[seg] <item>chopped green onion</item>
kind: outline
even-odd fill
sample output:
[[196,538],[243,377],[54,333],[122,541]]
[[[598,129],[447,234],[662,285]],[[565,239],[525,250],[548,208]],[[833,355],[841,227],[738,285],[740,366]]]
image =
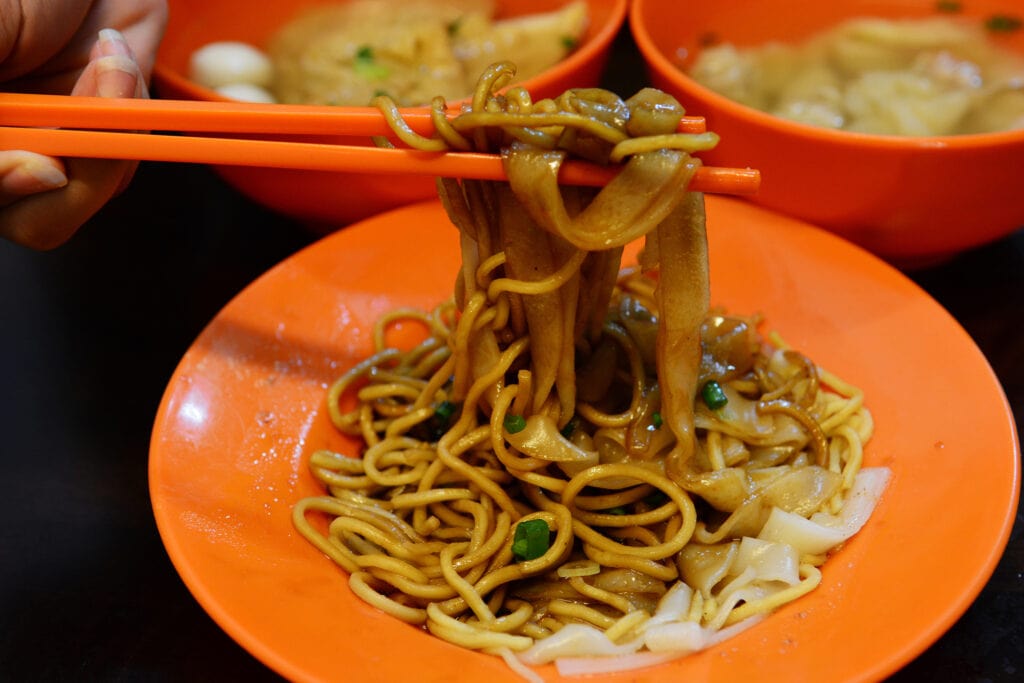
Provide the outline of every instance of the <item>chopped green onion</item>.
[[577,39],[571,36],[565,35],[567,36],[562,36],[561,41],[562,46],[568,51],[575,49],[578,43]]
[[565,426],[560,430],[560,434],[567,439],[571,437],[577,427],[579,423],[579,417],[573,416]]
[[511,548],[514,555],[521,560],[532,560],[543,556],[550,547],[550,529],[546,521],[542,519],[531,519],[520,522],[516,527]]
[[526,419],[520,415],[506,414],[503,423],[504,428],[509,434],[514,434],[519,432],[526,428]]
[[459,404],[445,400],[434,405],[434,412],[432,416],[415,426],[410,435],[427,442],[436,442],[448,431],[453,417],[459,409]]
[[616,507],[609,508],[602,511],[604,514],[617,515],[625,515],[629,514],[628,510],[623,506],[614,506]]
[[659,489],[652,492],[643,498],[643,502],[649,507],[653,509],[660,507],[670,500],[665,493]]
[[435,412],[435,416],[442,419],[447,420],[453,415],[456,409],[455,403],[445,400],[436,405]]
[[446,29],[448,37],[455,37],[458,33],[462,23],[463,19],[462,17],[459,17],[447,24]]
[[937,0],[936,9],[941,12],[952,13],[956,13],[962,11],[962,3],[955,0]]
[[354,68],[357,75],[368,80],[380,80],[385,78],[389,75],[390,71],[387,66],[376,63],[374,52],[370,45],[365,45],[358,48],[355,55]]
[[728,398],[720,384],[714,380],[709,380],[704,385],[701,391],[702,398],[707,406],[713,410],[716,410],[725,406],[728,402]]
[[656,411],[652,415],[652,426],[656,429],[660,428],[663,424],[663,419],[661,413]]
[[993,15],[985,21],[985,27],[989,30],[995,32],[1012,32],[1020,29],[1022,25],[1022,21],[1019,17],[1008,15]]

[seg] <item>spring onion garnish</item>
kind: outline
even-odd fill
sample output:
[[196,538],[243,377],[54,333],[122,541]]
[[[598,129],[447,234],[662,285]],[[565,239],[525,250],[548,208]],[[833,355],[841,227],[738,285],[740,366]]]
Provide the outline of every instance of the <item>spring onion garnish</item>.
[[567,36],[562,36],[561,41],[562,46],[568,51],[571,51],[576,48],[577,44],[577,40],[572,36],[566,35]]
[[416,437],[426,441],[434,442],[440,439],[448,430],[451,424],[452,418],[458,410],[458,404],[445,400],[434,405],[434,413],[431,417],[416,428],[415,432]]
[[514,434],[519,432],[526,428],[526,421],[524,417],[520,415],[506,414],[503,423],[504,428],[509,434]]
[[450,419],[455,412],[456,406],[453,402],[445,400],[436,405],[435,412],[435,416],[446,421]]
[[618,516],[629,514],[628,510],[623,506],[614,506],[616,507],[608,508],[601,511],[605,514],[620,515]]
[[539,558],[550,548],[550,530],[545,519],[531,519],[520,522],[516,527],[511,548],[514,555],[521,560],[531,560]]
[[380,80],[386,78],[390,72],[387,66],[377,63],[371,46],[365,45],[358,48],[355,55],[354,65],[354,69],[357,75],[368,80]]
[[720,384],[714,380],[709,380],[703,386],[701,392],[702,398],[707,406],[713,410],[716,410],[725,406],[728,402],[728,398]]
[[660,428],[663,424],[663,419],[661,413],[657,411],[652,414],[652,425],[654,429]]
[[669,500],[668,496],[661,490],[655,490],[642,499],[643,501],[649,508],[654,509],[662,506]]

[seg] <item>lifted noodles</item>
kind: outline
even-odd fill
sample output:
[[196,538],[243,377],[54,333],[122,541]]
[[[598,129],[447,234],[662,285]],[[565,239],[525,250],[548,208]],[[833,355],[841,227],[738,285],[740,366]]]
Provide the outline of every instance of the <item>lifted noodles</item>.
[[[570,90],[556,100],[533,101],[521,88],[497,94],[515,72],[509,64],[496,64],[484,74],[470,107],[449,121],[441,98],[433,103],[438,139],[423,139],[405,128],[391,102],[379,101],[403,143],[422,149],[503,150],[509,183],[439,179],[440,198],[460,233],[462,264],[451,299],[430,312],[396,310],[378,322],[376,354],[352,368],[330,388],[326,402],[336,428],[366,444],[359,458],[321,450],[309,465],[331,494],[298,501],[293,514],[297,530],[350,574],[350,587],[364,601],[457,645],[502,655],[518,673],[536,679],[529,665],[557,661],[562,673],[589,673],[651,664],[707,647],[817,587],[828,551],[860,530],[886,483],[887,470],[861,470],[863,449],[873,425],[860,392],[776,339],[770,344],[757,331],[759,320],[711,311],[703,197],[686,189],[700,162],[689,154],[715,144],[715,134],[676,134],[683,109],[669,95],[647,88],[625,102],[603,89]],[[621,172],[603,189],[558,186],[558,166],[569,156],[622,165]],[[386,330],[397,322],[415,321],[428,331],[423,342],[408,351],[386,347]],[[623,248],[643,237],[638,266],[622,270]]]

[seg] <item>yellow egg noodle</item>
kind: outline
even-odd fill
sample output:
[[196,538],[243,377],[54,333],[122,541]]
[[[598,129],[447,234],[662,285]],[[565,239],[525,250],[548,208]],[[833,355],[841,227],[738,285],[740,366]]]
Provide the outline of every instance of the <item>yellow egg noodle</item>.
[[[675,132],[684,111],[672,97],[648,88],[625,101],[602,89],[579,89],[536,103],[519,87],[502,91],[515,72],[508,62],[487,69],[469,106],[448,120],[443,97],[433,102],[438,138],[426,140],[404,127],[392,101],[378,101],[404,143],[424,149],[503,150],[509,182],[438,179],[441,200],[459,231],[462,261],[452,297],[431,311],[395,310],[377,323],[374,354],[348,370],[328,389],[327,406],[336,429],[363,443],[359,455],[316,451],[308,464],[328,492],[296,503],[293,520],[300,533],[348,573],[352,592],[373,606],[459,646],[501,655],[522,675],[537,680],[530,666],[555,660],[564,674],[640,666],[704,648],[817,587],[828,552],[860,529],[886,482],[886,470],[860,467],[873,424],[861,391],[818,367],[804,355],[757,332],[761,320],[711,309],[703,196],[685,189],[700,162],[690,154],[705,138]],[[624,158],[621,172],[603,188],[560,187],[558,167],[568,156],[596,161]],[[411,349],[390,348],[387,333],[396,325],[423,327],[425,338]],[[637,265],[623,268],[623,247],[643,237]]]

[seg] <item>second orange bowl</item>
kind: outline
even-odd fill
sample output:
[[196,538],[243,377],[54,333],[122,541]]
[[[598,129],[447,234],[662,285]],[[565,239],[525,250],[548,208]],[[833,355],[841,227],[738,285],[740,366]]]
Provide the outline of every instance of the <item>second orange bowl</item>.
[[[420,176],[399,176],[262,168],[258,166],[217,166],[218,173],[243,194],[277,212],[319,226],[322,230],[332,229],[391,208],[436,196],[433,180]],[[219,101],[222,96],[189,80],[188,63],[193,52],[207,43],[230,40],[264,47],[275,32],[298,13],[318,5],[337,4],[346,0],[294,0],[286,3],[267,0],[169,0],[170,19],[154,70],[155,94],[165,98]],[[572,55],[543,73],[522,83],[534,98],[554,96],[571,87],[597,85],[605,68],[612,42],[625,20],[628,0],[587,0],[590,20],[586,34]],[[515,16],[554,10],[566,4],[567,0],[499,0],[495,3],[498,17]],[[369,144],[369,140],[344,138],[326,131],[305,141],[344,144]]]
[[[959,251],[1000,238],[1024,225],[1024,198],[1017,169],[1024,156],[1024,130],[1001,133],[919,138],[859,134],[794,123],[738,104],[704,87],[685,72],[709,35],[745,47],[770,41],[797,41],[851,17],[910,18],[936,15],[939,4],[932,0],[839,0],[801,5],[798,11],[782,0],[750,0],[744,4],[661,0],[633,0],[629,19],[632,32],[645,60],[652,84],[677,96],[689,112],[705,115],[709,129],[722,135],[718,148],[701,154],[708,164],[759,168],[763,177],[757,203],[824,227],[900,265],[910,266],[943,259]],[[960,4],[960,16],[981,20],[997,14],[1021,15],[1020,5],[1012,0],[966,0]],[[1024,55],[1024,29],[995,37],[1005,46]]]

